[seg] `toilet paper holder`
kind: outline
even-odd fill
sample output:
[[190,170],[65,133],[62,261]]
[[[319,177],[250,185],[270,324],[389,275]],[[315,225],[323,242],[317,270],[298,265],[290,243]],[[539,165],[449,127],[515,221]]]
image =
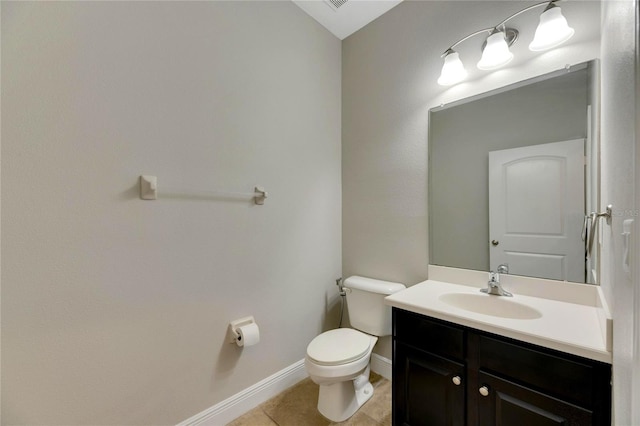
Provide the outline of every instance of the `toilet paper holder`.
[[240,327],[248,325],[256,322],[253,316],[246,317],[231,321],[229,324],[229,332],[230,336],[229,343],[237,343],[241,337],[237,329]]

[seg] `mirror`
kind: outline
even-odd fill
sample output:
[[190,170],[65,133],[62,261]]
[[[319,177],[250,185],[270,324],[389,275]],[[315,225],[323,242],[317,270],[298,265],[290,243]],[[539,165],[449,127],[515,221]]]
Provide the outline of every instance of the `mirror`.
[[508,264],[510,274],[577,282],[598,283],[598,253],[597,246],[588,257],[583,233],[585,216],[599,206],[598,141],[597,117],[599,100],[597,63],[592,61],[429,110],[429,202],[430,264],[483,271],[496,270],[499,264]]

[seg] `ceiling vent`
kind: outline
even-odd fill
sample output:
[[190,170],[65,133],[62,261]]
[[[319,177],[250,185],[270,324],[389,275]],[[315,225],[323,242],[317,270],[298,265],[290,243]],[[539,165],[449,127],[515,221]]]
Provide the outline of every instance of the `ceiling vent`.
[[347,0],[324,0],[326,4],[330,6],[334,11],[338,11],[339,8],[344,5],[349,1]]

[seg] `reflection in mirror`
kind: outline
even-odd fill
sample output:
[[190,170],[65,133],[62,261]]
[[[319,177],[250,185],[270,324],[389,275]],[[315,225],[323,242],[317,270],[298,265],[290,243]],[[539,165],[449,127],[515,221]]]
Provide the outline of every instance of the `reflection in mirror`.
[[430,263],[436,265],[488,271],[507,263],[512,274],[577,282],[598,283],[598,247],[588,257],[585,252],[584,218],[591,211],[598,210],[598,149],[597,134],[598,90],[597,65],[592,61],[431,110],[429,120],[429,185]]

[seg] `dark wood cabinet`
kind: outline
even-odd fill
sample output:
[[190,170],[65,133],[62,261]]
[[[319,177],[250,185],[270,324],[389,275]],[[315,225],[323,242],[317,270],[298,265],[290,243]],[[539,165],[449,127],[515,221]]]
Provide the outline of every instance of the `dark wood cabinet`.
[[465,422],[465,391],[461,380],[465,373],[465,367],[463,363],[457,362],[398,343],[396,349],[399,375],[394,375],[394,382],[397,378],[397,397],[405,402],[398,409],[398,415],[402,420],[401,424],[416,426],[463,426]]
[[477,426],[543,426],[547,425],[584,426],[592,425],[609,426],[611,421],[611,365],[511,339],[394,308],[393,313],[394,330],[393,337],[393,425],[456,426],[460,425]]
[[592,411],[582,408],[540,392],[490,374],[480,372],[479,377],[479,382],[486,390],[487,395],[478,399],[478,416],[480,425],[507,425],[528,426],[593,425]]

